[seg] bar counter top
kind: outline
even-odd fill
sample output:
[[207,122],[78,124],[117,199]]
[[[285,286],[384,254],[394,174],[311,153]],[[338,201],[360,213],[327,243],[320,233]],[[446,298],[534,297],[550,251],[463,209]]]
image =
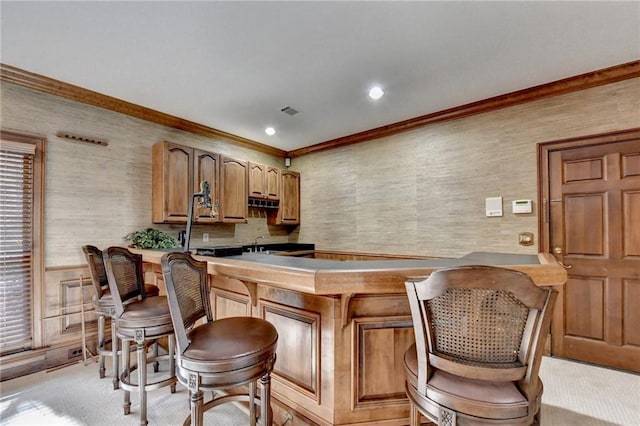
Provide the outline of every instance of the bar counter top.
[[[480,252],[474,252],[459,258],[441,258],[374,260],[336,260],[301,257],[291,254],[244,253],[240,256],[218,257],[200,256],[194,255],[194,258],[208,262],[208,273],[215,275],[219,275],[250,282],[268,284],[272,286],[317,295],[370,293],[401,293],[405,292],[404,283],[408,277],[425,277],[435,270],[450,267],[470,265],[488,265],[505,267],[529,274],[538,286],[554,286],[563,285],[567,277],[566,272],[549,253],[533,255]],[[142,254],[145,262],[159,264],[162,256],[166,251],[132,249],[133,252]]]

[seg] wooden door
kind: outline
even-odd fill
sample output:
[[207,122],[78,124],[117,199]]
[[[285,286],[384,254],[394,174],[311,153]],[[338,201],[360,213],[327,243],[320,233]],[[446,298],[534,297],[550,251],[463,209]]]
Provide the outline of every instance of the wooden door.
[[209,183],[212,208],[206,208],[201,206],[197,199],[194,208],[194,223],[214,223],[220,221],[219,210],[219,168],[220,158],[218,154],[203,151],[195,149],[194,152],[194,171],[193,184],[194,192],[201,192],[201,182],[206,181]]
[[266,171],[266,195],[267,199],[272,200],[280,200],[280,188],[281,172],[279,168],[270,166],[267,166]]
[[220,196],[220,208],[222,221],[226,223],[246,223],[248,219],[248,163],[245,161],[241,161],[226,157],[221,157],[221,164],[220,183],[221,187]]
[[186,223],[190,198],[193,190],[192,178],[193,174],[193,149],[188,147],[168,142],[161,142],[153,145],[152,184],[152,222],[157,223]]
[[560,356],[640,372],[640,131],[635,130],[574,141],[566,141],[547,150],[548,168],[548,249],[567,268],[568,280],[561,293],[552,326],[552,354]]
[[300,179],[300,175],[298,172],[288,171],[282,171],[281,184],[280,205],[278,211],[278,218],[279,224],[299,224],[300,220],[300,201],[299,199],[300,195],[299,191]]
[[266,198],[266,166],[258,163],[249,162],[249,196],[256,198]]

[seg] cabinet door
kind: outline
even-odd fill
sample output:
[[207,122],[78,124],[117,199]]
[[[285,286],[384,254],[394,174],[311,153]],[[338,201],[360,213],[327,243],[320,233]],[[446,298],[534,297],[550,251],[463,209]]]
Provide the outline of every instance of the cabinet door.
[[220,221],[219,212],[219,207],[220,203],[219,196],[219,172],[220,156],[216,154],[195,149],[194,152],[194,167],[193,184],[194,192],[201,192],[201,182],[206,181],[210,184],[210,191],[212,208],[205,208],[201,206],[197,199],[194,208],[194,223],[214,223]]
[[280,188],[281,172],[279,168],[270,166],[267,166],[266,169],[266,198],[270,200],[280,200]]
[[169,142],[161,142],[153,145],[152,184],[152,222],[157,223],[186,223],[190,197],[192,193],[193,159],[193,149],[191,148]]
[[249,196],[256,198],[266,198],[266,166],[262,164],[257,163],[249,162]]
[[297,172],[290,171],[282,171],[281,184],[280,205],[278,211],[278,215],[277,224],[300,224],[299,192],[300,174]]
[[221,161],[220,183],[221,187],[220,194],[220,211],[222,222],[229,223],[246,223],[248,215],[248,162],[237,160],[222,156]]

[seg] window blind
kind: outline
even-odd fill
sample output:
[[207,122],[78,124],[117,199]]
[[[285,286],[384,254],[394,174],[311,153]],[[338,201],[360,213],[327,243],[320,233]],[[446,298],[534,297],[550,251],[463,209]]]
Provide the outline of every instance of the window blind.
[[32,300],[33,276],[32,271],[33,213],[34,187],[33,182],[35,145],[2,140],[0,144],[0,355],[30,349],[32,345]]

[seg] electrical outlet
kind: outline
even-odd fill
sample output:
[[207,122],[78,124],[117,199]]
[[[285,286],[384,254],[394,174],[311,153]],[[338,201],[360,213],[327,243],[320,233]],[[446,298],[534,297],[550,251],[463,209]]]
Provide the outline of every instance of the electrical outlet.
[[76,348],[70,349],[68,351],[68,359],[70,359],[82,356],[82,348],[80,347]]
[[208,242],[209,240],[209,234],[207,233],[203,233],[203,242]]

